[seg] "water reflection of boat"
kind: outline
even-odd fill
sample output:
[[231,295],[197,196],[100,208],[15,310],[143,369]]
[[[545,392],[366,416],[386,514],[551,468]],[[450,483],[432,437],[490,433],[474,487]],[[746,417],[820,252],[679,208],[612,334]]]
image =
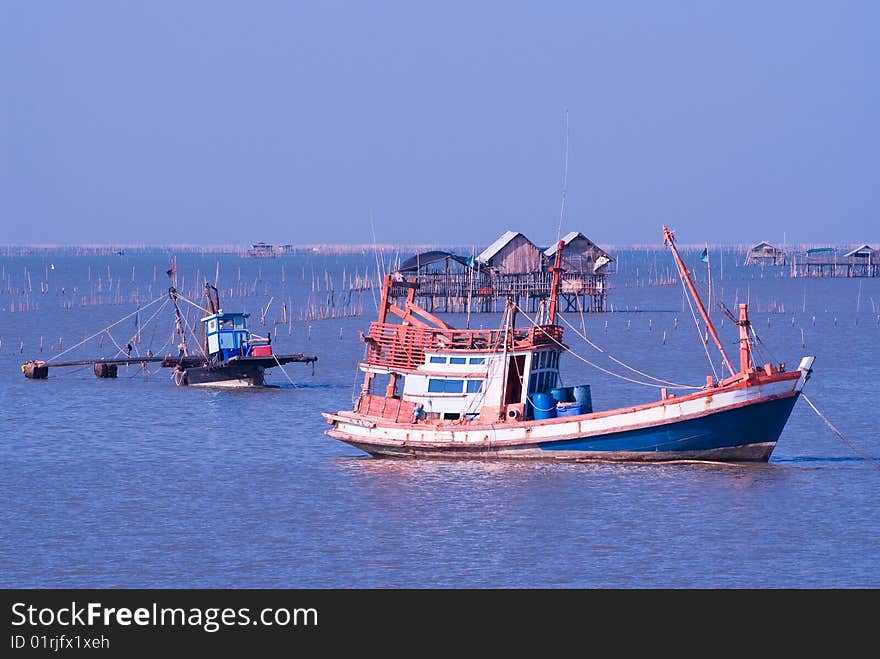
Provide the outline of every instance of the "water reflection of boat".
[[[783,364],[754,364],[747,304],[741,304],[734,322],[739,328],[739,367],[733,368],[676,248],[673,234],[664,227],[664,239],[671,250],[682,278],[722,356],[730,375],[719,380],[708,375],[705,385],[689,387],[678,396],[661,387],[660,400],[611,410],[593,410],[589,386],[558,387],[560,355],[570,349],[563,342],[563,327],[556,323],[563,243],[557,250],[552,293],[546,317],[519,328],[516,324],[519,308],[509,300],[499,330],[457,330],[413,302],[419,284],[415,278],[396,282],[389,276],[385,279],[378,319],[362,337],[367,345],[366,357],[359,367],[365,376],[355,410],[323,414],[331,426],[326,434],[377,456],[643,461],[696,460],[733,461],[767,461],[812,370],[813,357],[805,357],[795,371],[786,371]],[[377,377],[385,378],[384,393],[374,393]],[[387,322],[389,314],[399,316],[401,323]],[[405,296],[405,302],[398,307],[394,299]]]

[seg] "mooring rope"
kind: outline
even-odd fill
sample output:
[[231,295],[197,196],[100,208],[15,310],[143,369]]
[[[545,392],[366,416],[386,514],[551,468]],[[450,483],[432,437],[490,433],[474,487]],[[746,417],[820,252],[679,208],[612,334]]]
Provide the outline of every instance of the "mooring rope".
[[[525,318],[529,320],[532,324],[549,338],[553,342],[561,348],[583,362],[602,372],[612,376],[629,382],[659,389],[664,387],[661,385],[634,379],[611,371],[587,359],[581,355],[575,352],[560,342],[539,325],[524,311],[517,305],[516,306]],[[679,386],[674,388],[700,390],[704,387],[692,386]]]
[[590,340],[585,333],[579,332],[576,327],[571,324],[562,314],[558,314],[565,324],[572,329],[576,336],[582,339],[589,345],[599,352],[604,354],[611,360],[623,367],[631,371],[655,381],[668,385],[675,388],[692,388],[688,385],[684,385],[665,380],[651,375],[628,365],[615,357]]
[[801,393],[801,395],[817,415],[841,441],[855,453],[878,468],[880,468],[880,463],[870,455],[862,451],[852,444],[818,409],[812,401],[805,394]]
[[297,389],[299,388],[290,377],[287,372],[283,367],[275,354],[273,353],[273,357],[279,367],[284,374],[287,379],[294,388]]

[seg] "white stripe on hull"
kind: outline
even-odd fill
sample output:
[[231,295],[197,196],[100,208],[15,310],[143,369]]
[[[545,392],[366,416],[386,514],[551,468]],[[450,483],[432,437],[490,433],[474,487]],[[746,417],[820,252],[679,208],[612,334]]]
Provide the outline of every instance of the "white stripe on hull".
[[234,379],[232,380],[227,380],[208,382],[192,383],[188,383],[188,386],[200,387],[238,388],[255,387],[261,386],[254,383],[249,379]]
[[[694,399],[677,402],[673,399],[664,404],[641,409],[623,408],[612,414],[602,413],[540,421],[490,424],[476,422],[458,423],[452,422],[437,426],[429,424],[401,424],[379,419],[361,417],[352,412],[324,415],[334,426],[326,432],[330,436],[360,447],[367,452],[376,453],[379,449],[398,450],[403,454],[417,455],[422,448],[435,454],[441,448],[446,451],[478,454],[481,448],[503,458],[505,446],[525,458],[528,446],[550,441],[601,436],[614,433],[660,426],[737,408],[761,401],[789,396],[799,389],[800,381],[789,379],[741,388],[712,391]],[[546,457],[545,452],[536,446],[533,450]],[[577,457],[584,457],[587,452],[579,451]],[[671,454],[665,459],[676,459]]]

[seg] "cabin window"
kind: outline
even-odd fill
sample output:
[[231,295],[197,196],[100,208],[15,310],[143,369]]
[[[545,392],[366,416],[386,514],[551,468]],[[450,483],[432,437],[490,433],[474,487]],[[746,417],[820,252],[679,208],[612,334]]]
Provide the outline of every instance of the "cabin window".
[[467,380],[466,387],[467,393],[481,393],[483,386],[483,380]]
[[436,356],[431,356],[430,359],[430,363],[436,363],[445,364],[447,360],[446,357]]
[[245,325],[245,321],[244,317],[235,317],[234,322],[234,327],[237,329],[244,329]]
[[557,373],[552,371],[546,373],[547,377],[546,384],[547,389],[550,389],[556,387]]
[[473,365],[478,364],[484,364],[485,362],[485,358],[481,357],[473,357],[469,359],[469,363]]
[[212,332],[212,333],[217,331],[217,323],[216,319],[211,319],[213,320],[208,321],[208,332]]
[[546,362],[545,364],[547,353],[542,351],[540,354],[539,364],[538,368],[542,369],[546,367]]
[[450,357],[449,362],[451,364],[466,364],[467,362],[466,358],[462,357]]
[[429,379],[428,388],[429,393],[462,393],[464,386],[464,380],[460,379]]

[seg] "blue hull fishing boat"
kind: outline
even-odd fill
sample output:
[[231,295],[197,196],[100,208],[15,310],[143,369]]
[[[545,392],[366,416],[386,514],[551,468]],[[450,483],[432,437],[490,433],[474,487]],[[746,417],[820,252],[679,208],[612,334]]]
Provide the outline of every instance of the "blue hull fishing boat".
[[[681,276],[719,350],[730,375],[720,381],[708,375],[705,385],[678,396],[661,387],[660,401],[609,410],[593,411],[589,386],[558,388],[560,356],[569,349],[563,342],[563,327],[556,323],[563,242],[559,242],[553,273],[553,286],[547,317],[522,328],[516,325],[518,306],[509,300],[501,330],[457,330],[413,302],[417,279],[396,282],[389,276],[385,279],[378,319],[362,337],[367,345],[366,356],[359,368],[365,375],[355,410],[323,414],[330,425],[327,434],[375,456],[635,461],[709,460],[714,461],[768,461],[800,393],[812,371],[813,357],[804,357],[796,370],[787,371],[782,364],[754,364],[747,304],[740,304],[738,317],[730,316],[739,328],[739,367],[733,368],[674,243],[674,235],[663,226],[665,243],[670,247]],[[375,377],[387,378],[383,394],[374,393]],[[396,304],[394,290],[406,292],[403,304]],[[400,317],[400,323],[387,323],[389,314]]]

